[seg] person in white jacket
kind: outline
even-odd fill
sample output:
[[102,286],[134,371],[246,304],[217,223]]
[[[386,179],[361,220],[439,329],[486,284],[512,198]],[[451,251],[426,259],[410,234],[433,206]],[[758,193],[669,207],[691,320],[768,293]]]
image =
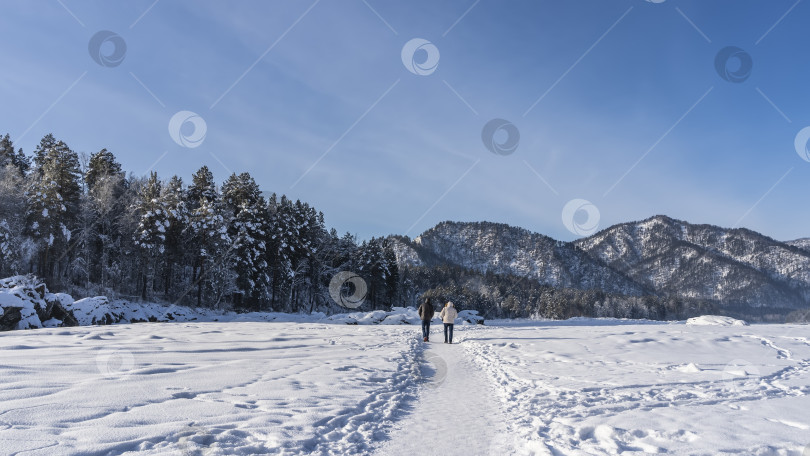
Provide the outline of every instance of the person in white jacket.
[[[444,324],[444,331],[445,343],[449,343],[452,344],[454,322],[458,314],[452,302],[447,302],[442,310],[439,315],[442,320]],[[448,335],[448,330],[449,332],[449,338]]]

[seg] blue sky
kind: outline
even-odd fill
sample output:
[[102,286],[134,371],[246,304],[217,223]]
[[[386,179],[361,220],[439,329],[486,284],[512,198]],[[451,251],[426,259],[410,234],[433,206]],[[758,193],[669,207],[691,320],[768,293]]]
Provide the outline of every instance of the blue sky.
[[[810,236],[808,203],[810,166],[795,150],[794,137],[809,124],[810,3],[788,0],[643,1],[410,1],[353,0],[216,2],[161,0],[115,2],[6,0],[1,16],[0,132],[9,132],[16,145],[29,153],[48,131],[80,152],[91,153],[105,147],[115,153],[126,169],[140,175],[154,168],[164,179],[176,174],[187,180],[202,165],[209,165],[220,183],[231,172],[250,172],[263,189],[307,201],[325,213],[328,226],[366,238],[395,233],[414,236],[443,220],[505,222],[565,240],[578,238],[562,221],[563,208],[571,200],[583,198],[599,209],[598,228],[662,213],[697,223],[747,227],[781,240]],[[481,138],[482,127],[496,117],[516,126],[521,136],[516,152],[502,156],[488,151]],[[439,52],[438,66],[427,76],[411,73],[400,58],[403,45],[416,37],[431,42]],[[169,120],[179,111],[192,111],[205,121],[206,135],[196,148],[182,147],[169,135]],[[103,30],[114,32],[127,44],[122,63],[108,68],[93,61],[87,47],[93,35]],[[754,66],[743,82],[725,81],[715,68],[715,56],[726,46],[737,46],[750,56]],[[575,222],[584,226],[586,211],[577,211]],[[102,57],[114,49],[110,41],[99,50]],[[732,59],[725,68],[735,72],[740,61]],[[190,135],[194,127],[184,124],[180,135]],[[420,64],[426,51],[418,51],[414,58]]]

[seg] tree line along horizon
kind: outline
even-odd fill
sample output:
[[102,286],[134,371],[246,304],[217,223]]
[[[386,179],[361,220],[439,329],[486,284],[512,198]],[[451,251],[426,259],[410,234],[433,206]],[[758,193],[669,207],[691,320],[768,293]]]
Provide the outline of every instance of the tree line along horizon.
[[153,299],[210,307],[228,305],[245,310],[308,311],[336,306],[327,293],[330,280],[339,270],[352,270],[367,280],[369,307],[379,308],[393,299],[398,274],[395,256],[386,239],[374,238],[358,244],[355,236],[326,229],[323,214],[306,203],[271,194],[267,199],[249,173],[231,174],[220,187],[206,165],[194,173],[188,186],[177,175],[162,181],[154,171],[143,177],[126,174],[112,152],[104,149],[83,158],[51,134],[44,136],[30,158],[15,148],[8,133],[0,141],[0,276],[31,273],[43,278],[50,289],[82,293],[110,294],[144,300]]
[[403,241],[403,236],[376,237],[358,243],[355,236],[326,228],[323,214],[306,203],[273,193],[266,197],[249,173],[231,174],[219,187],[206,165],[193,174],[187,186],[178,175],[162,181],[154,171],[147,176],[126,175],[113,153],[105,149],[81,156],[51,134],[44,136],[30,158],[14,146],[8,133],[0,141],[0,277],[30,273],[42,278],[50,289],[83,296],[98,295],[146,301],[155,300],[202,307],[285,312],[344,311],[329,295],[330,280],[341,270],[356,273],[366,281],[368,292],[360,310],[375,310],[418,305],[418,301],[429,296],[436,302],[454,301],[462,309],[477,310],[487,318],[527,317],[566,318],[579,316],[666,319],[679,319],[713,310],[712,302],[667,296],[634,296],[612,295],[599,290],[562,289],[513,276],[479,272],[452,265],[398,266],[393,244]]

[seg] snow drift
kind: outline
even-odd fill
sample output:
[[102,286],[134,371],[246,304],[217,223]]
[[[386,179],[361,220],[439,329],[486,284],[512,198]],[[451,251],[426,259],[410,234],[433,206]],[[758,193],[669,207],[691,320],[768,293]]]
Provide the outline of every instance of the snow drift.
[[749,324],[743,320],[735,319],[730,317],[713,315],[706,315],[702,316],[690,318],[686,322],[687,325],[705,326],[746,326]]

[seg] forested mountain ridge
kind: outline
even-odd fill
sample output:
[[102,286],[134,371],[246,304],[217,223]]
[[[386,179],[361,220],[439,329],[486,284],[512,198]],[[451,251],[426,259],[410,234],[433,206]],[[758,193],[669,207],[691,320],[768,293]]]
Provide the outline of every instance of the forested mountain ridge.
[[711,225],[693,224],[659,215],[637,222],[619,224],[576,242],[579,247],[618,270],[662,293],[714,300],[726,305],[801,307],[810,302],[810,252],[788,243],[781,242],[745,228],[727,229]]
[[[542,285],[585,290],[599,290],[609,293],[637,296],[651,293],[653,289],[648,289],[623,274],[616,271],[581,250],[574,244],[557,241],[547,236],[509,225],[484,222],[469,223],[443,222],[425,232],[413,240],[411,247],[416,252],[428,253],[451,264],[484,273],[506,274],[533,279]],[[435,264],[436,259],[427,261]]]
[[489,222],[443,222],[414,239],[398,238],[396,250],[400,269],[420,265],[448,264],[478,271],[529,277],[545,285],[583,290],[595,290],[628,296],[647,294],[662,297],[671,296],[716,302],[720,307],[802,308],[810,303],[810,252],[801,248],[810,244],[807,239],[788,242],[781,242],[747,229],[725,229],[717,226],[692,224],[660,215],[641,221],[614,225],[586,238],[571,242],[561,242],[527,230]]

